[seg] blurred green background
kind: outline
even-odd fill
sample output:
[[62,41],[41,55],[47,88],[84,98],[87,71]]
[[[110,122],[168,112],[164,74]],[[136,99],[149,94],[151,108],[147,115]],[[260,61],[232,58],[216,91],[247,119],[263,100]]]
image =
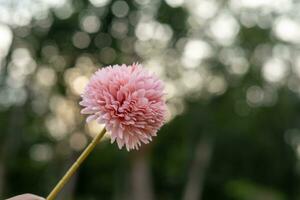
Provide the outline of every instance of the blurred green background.
[[98,68],[113,64],[139,62],[165,80],[169,112],[168,121],[151,144],[145,146],[139,151],[118,150],[116,144],[111,145],[107,138],[99,145],[57,199],[72,200],[212,200],[300,200],[300,194],[300,53],[300,2],[295,0],[118,0],[0,0],[0,199],[23,193],[34,193],[45,197],[89,141],[103,127],[95,123],[86,124],[79,108],[80,95],[90,76]]

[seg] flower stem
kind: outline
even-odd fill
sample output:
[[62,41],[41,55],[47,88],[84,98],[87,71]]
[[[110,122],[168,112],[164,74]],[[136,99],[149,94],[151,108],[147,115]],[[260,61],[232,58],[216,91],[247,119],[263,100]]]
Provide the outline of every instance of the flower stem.
[[105,128],[103,128],[103,130],[97,135],[96,135],[92,141],[86,148],[80,156],[76,161],[69,169],[65,174],[63,177],[54,188],[48,196],[46,200],[54,200],[55,198],[69,180],[77,170],[80,166],[82,163],[92,151],[102,138],[106,132]]

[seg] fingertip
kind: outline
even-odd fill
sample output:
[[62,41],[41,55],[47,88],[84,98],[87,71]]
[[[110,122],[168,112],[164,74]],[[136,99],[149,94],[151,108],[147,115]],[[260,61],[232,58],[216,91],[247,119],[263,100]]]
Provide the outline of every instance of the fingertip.
[[28,194],[24,194],[17,196],[13,197],[9,199],[6,200],[46,200],[45,198],[35,195],[27,193]]

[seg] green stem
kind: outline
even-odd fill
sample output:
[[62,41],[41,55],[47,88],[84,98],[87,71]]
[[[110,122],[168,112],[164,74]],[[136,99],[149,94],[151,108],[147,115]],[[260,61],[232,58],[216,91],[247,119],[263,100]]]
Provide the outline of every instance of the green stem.
[[64,186],[74,174],[83,162],[96,146],[100,141],[106,132],[105,128],[103,128],[103,130],[97,135],[96,135],[92,141],[87,147],[76,161],[69,169],[65,174],[63,177],[54,188],[49,195],[48,194],[47,200],[54,200],[60,191],[61,191]]

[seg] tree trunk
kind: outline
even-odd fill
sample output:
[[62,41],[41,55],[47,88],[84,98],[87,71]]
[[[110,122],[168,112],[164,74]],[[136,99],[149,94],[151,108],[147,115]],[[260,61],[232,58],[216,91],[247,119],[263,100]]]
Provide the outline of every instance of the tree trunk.
[[[65,186],[58,196],[57,195],[57,200],[69,200],[74,199],[75,189],[76,191],[76,186],[78,178],[78,175],[80,168],[73,176]],[[73,152],[71,158],[67,161],[64,167],[64,170],[62,176],[64,175],[64,174],[69,168],[76,160],[78,156],[78,154],[74,153]]]
[[132,200],[152,200],[156,199],[154,197],[152,185],[151,169],[150,169],[148,157],[148,151],[144,149],[136,153],[136,155],[133,160],[132,164],[131,181],[132,190],[131,191]]
[[4,179],[5,175],[4,177],[5,173],[5,166],[3,162],[0,162],[0,197],[1,199],[5,197],[3,197],[4,187],[5,181]]
[[189,172],[188,179],[183,198],[183,200],[201,200],[202,198],[202,194],[204,185],[205,173],[207,168],[209,164],[212,153],[212,144],[210,140],[206,138],[202,138],[204,139],[200,140],[196,147],[195,152],[194,158],[191,164],[191,166]]
[[23,107],[21,107],[15,106],[17,107],[13,107],[10,113],[10,117],[8,123],[7,129],[4,142],[1,149],[0,156],[0,199],[4,198],[5,188],[5,178],[7,169],[6,168],[6,164],[9,158],[9,160],[11,160],[15,159],[14,157],[17,152],[19,148],[22,136],[22,129],[24,122],[24,116]]

